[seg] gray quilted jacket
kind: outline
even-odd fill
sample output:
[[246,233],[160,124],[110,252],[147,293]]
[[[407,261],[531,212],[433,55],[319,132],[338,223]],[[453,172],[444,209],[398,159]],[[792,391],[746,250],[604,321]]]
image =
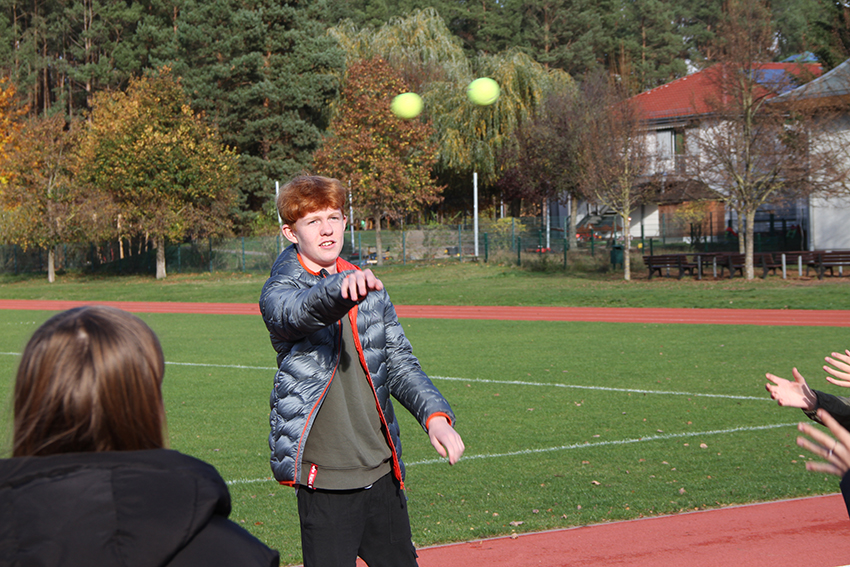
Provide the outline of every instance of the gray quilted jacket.
[[346,272],[359,268],[341,259],[337,260],[337,275],[316,274],[303,267],[293,244],[279,255],[261,292],[260,309],[277,356],[277,367],[270,402],[270,431],[271,467],[275,478],[283,484],[294,485],[301,475],[303,447],[335,372],[340,356],[340,321],[343,316],[350,316],[361,361],[366,369],[379,406],[393,456],[393,472],[400,482],[405,478],[398,424],[390,398],[392,394],[426,429],[428,418],[442,414],[453,424],[454,416],[449,405],[422,370],[398,321],[394,308],[385,291],[370,293],[359,303],[341,297],[341,284]]

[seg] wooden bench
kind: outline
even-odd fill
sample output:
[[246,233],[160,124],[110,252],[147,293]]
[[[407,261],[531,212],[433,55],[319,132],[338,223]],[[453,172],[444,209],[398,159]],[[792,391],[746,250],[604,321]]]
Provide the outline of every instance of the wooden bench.
[[740,272],[743,277],[743,270],[745,266],[745,254],[730,254],[732,253],[718,256],[717,263],[720,268],[720,277],[723,277],[724,268],[729,270],[729,278],[732,279],[736,271]]
[[671,254],[667,255],[647,255],[643,256],[643,260],[649,271],[649,279],[651,279],[656,271],[660,277],[664,276],[663,270],[667,271],[668,276],[671,269],[678,270],[678,279],[682,278],[685,272],[693,276],[696,269],[696,264],[688,261],[686,255],[682,254]]
[[833,276],[835,267],[847,266],[850,267],[850,251],[823,251],[821,252],[815,252],[815,265],[818,275],[818,279],[823,279],[824,274],[827,269],[830,271],[830,275]]
[[774,275],[776,275],[776,271],[782,268],[782,264],[781,257],[777,258],[774,254],[768,253],[759,253],[754,255],[754,267],[758,266],[762,267],[763,271],[762,279],[765,279],[769,271],[772,271]]
[[[733,278],[736,271],[740,272],[742,277],[744,276],[745,260],[746,254],[729,254],[718,257],[718,264],[721,268],[721,277],[723,276],[723,268],[729,269],[729,279]],[[763,269],[762,280],[766,277],[771,270],[776,275],[776,270],[782,267],[781,261],[775,261],[771,253],[753,253],[753,266],[754,270],[759,267]]]

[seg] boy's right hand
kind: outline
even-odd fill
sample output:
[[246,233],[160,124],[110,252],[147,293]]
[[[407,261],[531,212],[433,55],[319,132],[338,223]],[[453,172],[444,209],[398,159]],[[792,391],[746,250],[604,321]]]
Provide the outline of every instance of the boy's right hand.
[[350,273],[343,279],[341,293],[343,298],[349,299],[353,301],[360,301],[365,298],[368,293],[372,291],[379,291],[384,289],[383,283],[377,278],[371,270],[367,269],[365,270],[356,270]]

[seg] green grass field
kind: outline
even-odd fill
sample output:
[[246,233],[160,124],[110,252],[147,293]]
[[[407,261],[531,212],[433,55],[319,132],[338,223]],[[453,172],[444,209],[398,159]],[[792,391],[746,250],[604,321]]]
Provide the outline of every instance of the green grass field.
[[[797,410],[778,408],[763,389],[767,370],[786,377],[794,365],[818,388],[837,394],[847,393],[823,380],[822,356],[850,345],[846,328],[473,321],[410,319],[401,321],[424,368],[453,405],[468,451],[454,468],[439,459],[417,424],[399,406],[414,542],[424,545],[837,491],[837,478],[805,472],[805,457],[795,444],[795,423],[805,417]],[[213,463],[229,483],[235,507],[231,517],[281,552],[284,564],[301,562],[294,492],[269,480],[266,415],[275,357],[260,317],[237,316],[141,314],[161,338],[168,363],[164,387],[171,447]],[[156,282],[139,279],[70,282],[56,287],[31,290],[33,297],[118,300],[159,300],[254,301],[263,278],[234,276],[220,283],[205,278]],[[759,294],[769,295],[771,305],[847,308],[847,279],[779,285],[772,281],[743,284],[718,282],[706,293],[702,282],[634,282],[643,289],[642,304],[700,300],[703,295],[719,307],[728,293],[738,293],[733,302],[759,305]],[[0,433],[8,441],[11,385],[19,353],[32,331],[51,314],[37,311],[0,311],[0,406],[4,412]],[[547,275],[493,274],[474,266],[468,277],[483,288],[488,277],[504,283],[501,290],[481,289],[482,304],[520,284],[540,299],[543,292],[533,288],[561,286],[559,293],[577,293],[583,282],[559,283]],[[400,270],[385,277],[390,292],[421,304],[429,283],[416,282],[415,271]],[[440,290],[441,302],[474,285],[455,281],[450,292],[435,274],[429,287]],[[640,295],[619,282],[605,280],[595,284],[599,293]],[[0,296],[8,298],[39,286],[0,283]]]

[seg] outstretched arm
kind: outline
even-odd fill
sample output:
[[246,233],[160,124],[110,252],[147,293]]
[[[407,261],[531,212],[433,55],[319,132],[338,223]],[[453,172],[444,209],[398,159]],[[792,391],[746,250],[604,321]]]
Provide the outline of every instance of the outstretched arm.
[[461,438],[445,417],[441,416],[436,416],[429,420],[428,427],[428,433],[431,443],[437,451],[443,457],[448,457],[450,464],[455,464],[461,457],[464,451],[465,447]]
[[771,398],[777,401],[780,406],[800,408],[806,411],[813,411],[817,406],[817,395],[810,389],[805,380],[795,367],[791,373],[794,378],[793,382],[789,380],[781,378],[769,373],[765,375],[770,382],[766,384],[767,391],[771,394]]
[[828,366],[822,367],[826,372],[831,375],[826,377],[827,381],[833,384],[844,387],[850,387],[850,350],[845,350],[844,354],[833,352],[831,357],[825,357],[826,362],[834,366],[835,368]]

